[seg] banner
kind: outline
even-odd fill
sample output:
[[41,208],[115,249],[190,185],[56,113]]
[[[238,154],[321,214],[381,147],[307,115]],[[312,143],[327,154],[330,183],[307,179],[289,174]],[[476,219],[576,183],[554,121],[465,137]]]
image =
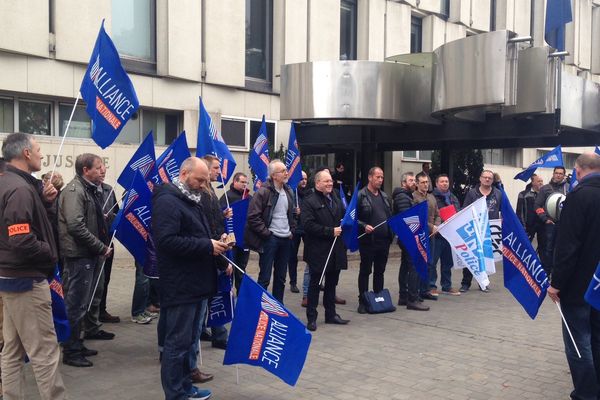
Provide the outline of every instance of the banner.
[[275,375],[291,386],[296,384],[304,365],[311,341],[311,336],[302,322],[245,273],[242,279],[242,289],[239,294],[223,363],[227,365],[242,363],[261,367]]
[[173,181],[173,179],[179,176],[180,167],[184,160],[191,156],[187,142],[185,132],[184,130],[160,156],[156,161],[158,173],[160,180],[164,183],[168,183]]
[[562,153],[561,146],[559,145],[551,151],[546,154],[535,161],[526,169],[515,176],[514,179],[519,179],[525,182],[529,181],[532,175],[533,175],[537,168],[551,168],[559,166],[563,166],[563,158]]
[[548,278],[536,253],[523,227],[511,206],[505,192],[503,192],[502,198],[501,211],[503,219],[502,224],[502,229],[504,280],[505,287],[509,290],[531,318],[535,318],[544,299],[549,285]]
[[499,262],[503,260],[502,249],[502,220],[500,219],[489,220],[490,231],[494,257],[493,258],[495,262]]
[[495,264],[489,219],[489,214],[486,202],[475,202],[473,209],[476,214],[478,221],[478,229],[480,237],[482,241],[485,265],[485,269],[488,276],[495,273]]
[[348,207],[348,204],[345,192],[343,186],[343,185],[340,181],[339,188],[339,192],[341,201],[344,208],[345,209],[349,208]]
[[439,226],[438,231],[449,243],[452,250],[454,265],[456,269],[468,268],[483,290],[489,285],[489,279],[486,270],[486,262],[484,254],[483,241],[479,229],[479,223],[474,220],[474,210],[483,208],[487,209],[485,196],[481,198],[459,212],[449,221]]
[[288,184],[292,189],[296,189],[299,183],[302,179],[302,167],[300,157],[300,153],[297,141],[295,132],[294,123],[292,122],[291,126],[287,152],[286,153],[286,158],[285,162],[288,173]]
[[136,173],[138,171],[147,183],[148,187],[152,192],[154,185],[161,183],[157,170],[156,165],[154,142],[152,131],[150,131],[138,148],[121,173],[117,180],[120,185],[126,189],[127,189],[133,180]]
[[80,87],[81,96],[86,103],[86,110],[91,119],[92,131],[92,139],[103,149],[111,145],[117,137],[129,119],[135,114],[139,107],[139,102],[131,81],[121,64],[118,52],[112,41],[105,31],[103,19],[87,69]]
[[211,327],[218,326],[222,326],[232,321],[234,313],[233,304],[232,284],[231,277],[226,275],[225,273],[219,272],[218,279],[218,288],[217,290],[218,294],[210,299],[207,312],[207,326]]
[[600,310],[600,263],[599,263],[590,283],[590,284],[586,292],[584,297],[587,302],[593,307],[597,310]]
[[360,185],[358,181],[350,202],[346,208],[344,216],[341,223],[342,231],[342,238],[347,249],[353,252],[357,251],[359,247],[358,239],[358,235],[357,204],[357,198]]
[[544,37],[547,44],[559,51],[565,51],[565,25],[572,21],[571,0],[547,0],[546,7],[546,13]]
[[244,237],[244,229],[246,224],[248,209],[250,198],[247,198],[230,204],[233,214],[231,220],[231,224],[230,228],[234,234],[236,239],[236,246],[243,249],[245,248]]
[[58,266],[56,266],[53,277],[48,279],[50,289],[52,314],[57,340],[60,343],[66,342],[69,338],[71,332],[64,300],[64,296],[63,287],[59,272]]
[[388,219],[388,225],[397,236],[402,243],[409,254],[417,272],[423,281],[429,282],[428,262],[431,256],[430,251],[430,247],[428,221],[428,202],[424,201],[407,210]]
[[256,140],[252,148],[249,153],[249,165],[255,176],[254,191],[257,191],[263,183],[267,181],[268,177],[268,167],[270,160],[268,146],[268,137],[265,119],[265,116],[263,115],[261,126]]
[[201,157],[209,154],[218,157],[221,165],[221,175],[223,184],[227,184],[228,180],[232,177],[237,164],[234,158],[221,135],[216,128],[210,116],[204,107],[201,97],[199,100],[200,104],[197,145],[196,156]]

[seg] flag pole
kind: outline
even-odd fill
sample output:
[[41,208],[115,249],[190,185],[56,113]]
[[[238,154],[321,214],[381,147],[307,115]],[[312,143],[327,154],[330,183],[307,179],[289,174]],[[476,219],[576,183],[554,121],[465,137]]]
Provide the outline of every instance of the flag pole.
[[55,172],[57,165],[58,161],[58,157],[62,151],[65,140],[66,137],[75,111],[80,98],[80,92],[78,91],[76,99],[74,104],[68,121],[59,148],[58,152],[56,155],[55,160],[51,174],[49,180],[49,182],[51,182]]
[[227,260],[227,261],[240,271],[241,273],[246,274],[245,270],[244,270],[241,268],[235,263],[226,256],[224,254],[220,254],[220,256]]
[[[379,227],[386,223],[387,221],[387,219],[385,220],[373,227],[373,231],[374,230]],[[362,232],[362,234],[358,236],[358,240],[359,239],[367,234],[365,231],[363,234]]]
[[[111,190],[105,201],[105,202],[102,207],[102,209],[103,211],[107,204],[110,199],[111,196],[114,192],[114,187],[111,187]],[[114,207],[114,206],[108,211],[109,213]]]
[[[99,282],[103,272],[107,257],[105,257],[102,263],[98,277],[95,284],[94,289],[91,296],[90,301],[87,308],[87,312],[89,312],[91,308],[94,298],[96,292],[99,284]],[[113,244],[116,233],[116,228],[115,230],[108,245],[109,249]]]
[[321,285],[323,281],[325,272],[332,253],[334,247],[337,240],[338,236],[335,236],[331,247],[325,263],[321,277],[319,281],[319,285]]
[[565,318],[560,305],[559,302],[554,301],[557,307],[563,322],[565,326],[579,358],[581,358],[581,355],[579,350],[574,339],[570,329]]
[[295,190],[296,198],[296,207],[299,208],[299,201],[298,194],[298,190],[297,186]]

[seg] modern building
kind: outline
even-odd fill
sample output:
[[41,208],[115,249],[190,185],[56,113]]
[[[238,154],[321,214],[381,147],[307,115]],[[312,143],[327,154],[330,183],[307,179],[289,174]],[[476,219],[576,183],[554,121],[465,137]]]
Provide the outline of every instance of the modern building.
[[[247,155],[257,135],[262,115],[266,117],[270,142],[276,150],[287,143],[291,120],[282,116],[282,65],[328,62],[335,64],[360,60],[378,62],[403,60],[393,58],[401,54],[431,52],[450,42],[492,31],[511,31],[510,37],[531,36],[530,46],[544,47],[545,0],[135,0],[90,1],[84,0],[1,0],[0,5],[0,140],[9,132],[26,132],[36,135],[46,155],[43,171],[50,170],[57,158],[58,169],[68,181],[74,174],[74,159],[79,153],[90,152],[104,156],[108,169],[107,183],[116,184],[116,178],[147,132],[153,130],[158,154],[184,130],[189,144],[194,149],[197,137],[199,95],[236,157],[239,169],[248,172]],[[102,151],[90,138],[90,122],[83,104],[79,100],[61,155],[57,152],[102,20],[119,51],[124,65],[134,84],[141,106],[136,116],[129,121],[114,145]],[[590,82],[600,82],[600,54],[592,44],[600,42],[600,0],[573,0],[573,23],[567,24],[565,70]],[[537,142],[531,147],[505,141],[481,143],[477,147],[488,146],[484,153],[486,166],[501,173],[511,197],[515,198],[522,185],[511,177],[554,145]],[[337,146],[328,144],[328,127],[335,126],[338,135],[344,133],[344,123],[332,120],[320,127],[321,145],[306,144],[304,162],[309,168],[324,164],[332,166],[341,159],[356,174],[365,164],[361,151],[370,152],[370,148]],[[403,146],[401,140],[375,158],[386,170],[386,189],[398,185],[401,173],[407,170],[420,171],[420,162],[431,160],[431,149],[439,147],[434,135],[428,142]],[[584,147],[564,148],[568,169]],[[312,121],[301,121],[298,138],[303,153],[303,131],[309,138]],[[431,94],[416,92],[411,94],[416,100]],[[466,66],[474,60],[460,60]],[[397,125],[391,124],[391,135]]]

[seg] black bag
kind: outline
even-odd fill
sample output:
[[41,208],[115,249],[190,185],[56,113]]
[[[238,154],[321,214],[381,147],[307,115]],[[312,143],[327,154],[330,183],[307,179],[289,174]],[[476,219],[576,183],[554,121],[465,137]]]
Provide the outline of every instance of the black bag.
[[363,293],[363,297],[365,302],[368,313],[373,314],[391,312],[395,311],[396,309],[392,302],[392,300],[388,289],[383,289],[380,293],[375,293],[372,291],[368,291]]

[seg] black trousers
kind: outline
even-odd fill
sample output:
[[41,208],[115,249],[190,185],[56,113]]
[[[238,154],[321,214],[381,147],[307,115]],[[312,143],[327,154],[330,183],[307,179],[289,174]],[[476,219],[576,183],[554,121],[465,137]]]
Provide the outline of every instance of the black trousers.
[[[245,250],[239,247],[234,246],[232,250],[233,256],[233,260],[241,269],[245,271],[249,260],[250,250]],[[236,292],[239,296],[240,286],[242,281],[243,273],[234,267],[234,285],[236,289]]]
[[104,268],[104,291],[103,291],[99,308],[100,310],[100,314],[106,313],[107,295],[111,274],[114,255],[114,250],[114,246],[112,246],[113,252],[105,261]]
[[[331,267],[326,270],[324,279],[325,285],[323,299],[323,303],[325,310],[325,320],[329,320],[335,317],[336,313],[335,298],[336,289],[339,279],[340,270]],[[319,300],[319,296],[320,290],[319,283],[323,270],[310,267],[310,280],[307,298],[308,302],[306,314],[309,322],[317,320],[318,313],[317,308]]]
[[300,244],[302,240],[303,236],[302,234],[295,234],[292,240],[290,255],[288,266],[289,279],[290,285],[297,285],[297,276],[298,254]]
[[372,244],[359,246],[360,254],[360,266],[358,280],[359,301],[364,304],[364,300],[362,298],[362,294],[369,290],[369,277],[373,272],[373,291],[376,293],[384,289],[384,275],[389,253],[389,247],[390,243],[386,240],[385,242],[375,242]]
[[419,289],[421,281],[414,265],[410,257],[403,247],[401,245],[400,247],[402,251],[401,256],[401,261],[398,279],[399,287],[399,295],[400,299],[405,299],[410,302],[414,302],[418,301],[419,295]]

